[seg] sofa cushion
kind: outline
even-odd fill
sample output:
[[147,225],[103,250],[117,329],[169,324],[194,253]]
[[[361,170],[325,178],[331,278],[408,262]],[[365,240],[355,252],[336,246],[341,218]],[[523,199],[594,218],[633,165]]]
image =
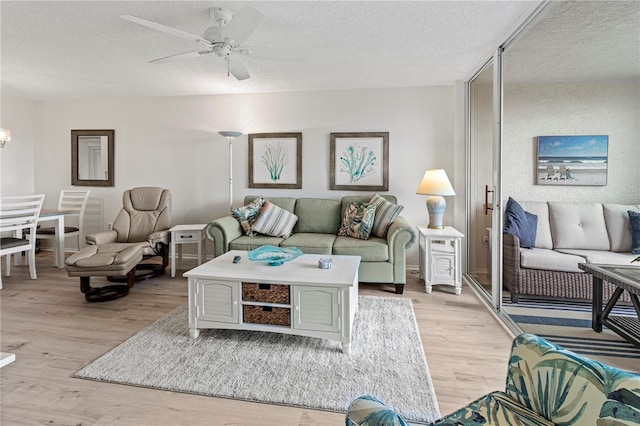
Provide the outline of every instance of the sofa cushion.
[[578,268],[578,264],[586,262],[585,258],[580,256],[567,254],[554,250],[533,248],[535,249],[520,249],[520,262],[522,268],[556,271],[571,272],[585,272]]
[[249,203],[239,208],[233,209],[231,213],[234,218],[239,222],[242,228],[245,235],[253,235],[254,233],[251,228],[252,224],[254,223],[257,218],[264,203],[265,199],[261,196],[256,198]]
[[337,236],[333,233],[329,234],[311,233],[294,233],[288,238],[281,242],[280,247],[296,247],[306,254],[332,254],[332,246]]
[[609,238],[607,232],[602,204],[596,203],[562,202],[549,202],[549,212],[550,222],[554,245],[554,248],[573,249],[610,250]]
[[252,225],[252,230],[259,233],[270,236],[287,238],[289,237],[298,219],[296,215],[266,200],[258,217]]
[[338,255],[346,255],[361,256],[361,262],[375,262],[388,261],[388,251],[389,251],[386,239],[384,239],[377,237],[371,237],[367,240],[362,240],[349,237],[339,236],[335,239],[333,246],[333,254]]
[[248,251],[256,249],[264,245],[268,245],[279,246],[284,239],[279,237],[274,237],[263,235],[257,235],[253,236],[241,236],[229,242],[229,250],[241,250]]
[[513,198],[509,197],[505,210],[504,221],[504,228],[503,233],[514,235],[518,237],[520,247],[527,248],[531,248],[535,247],[537,226],[537,216],[525,211],[520,204],[516,202]]
[[388,201],[378,194],[375,194],[369,202],[375,206],[375,216],[372,230],[372,234],[377,237],[386,238],[388,229],[393,222],[403,209],[404,206],[392,203]]
[[634,254],[640,254],[640,213],[636,213],[632,211],[628,211],[630,221],[630,225],[632,234],[632,239],[631,252]]
[[375,206],[368,203],[350,203],[348,206],[343,218],[341,227],[338,232],[338,236],[347,236],[365,240],[369,238],[374,221],[375,213]]
[[294,229],[294,233],[312,233],[337,234],[341,221],[341,217],[340,212],[341,204],[339,200],[303,198],[297,200],[294,213],[299,217],[298,221]]
[[524,210],[537,216],[537,222],[535,246],[538,248],[553,249],[553,243],[549,221],[549,211],[547,202],[533,201],[519,201],[520,204]]
[[610,250],[616,252],[629,252],[632,244],[632,239],[631,228],[628,211],[634,211],[640,213],[640,206],[617,204],[603,204],[604,218],[609,239],[610,245]]
[[632,260],[637,256],[629,252],[619,253],[610,251],[596,250],[563,249],[556,249],[556,251],[565,254],[579,256],[585,259],[587,263],[600,264],[629,265]]

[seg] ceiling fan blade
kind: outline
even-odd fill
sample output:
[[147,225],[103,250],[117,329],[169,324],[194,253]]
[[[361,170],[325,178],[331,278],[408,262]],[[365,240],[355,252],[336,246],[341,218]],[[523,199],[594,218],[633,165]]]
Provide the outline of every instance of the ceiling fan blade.
[[242,46],[234,50],[234,53],[237,53],[247,57],[259,59],[272,60],[290,62],[302,62],[306,61],[306,56],[300,51],[295,51],[284,49],[271,47],[249,46]]
[[228,70],[237,80],[241,81],[250,78],[250,74],[244,64],[237,59],[229,58],[227,60]]
[[193,52],[187,52],[168,56],[149,61],[151,63],[158,64],[176,61],[184,59],[193,58],[212,53],[211,51],[195,51]]
[[121,18],[165,33],[189,40],[195,41],[203,44],[210,47],[211,43],[207,40],[198,36],[161,24],[141,18],[131,15],[122,15]]
[[230,22],[222,29],[225,36],[231,38],[236,43],[240,44],[255,31],[265,17],[265,15],[258,11],[246,5],[244,8],[234,15]]

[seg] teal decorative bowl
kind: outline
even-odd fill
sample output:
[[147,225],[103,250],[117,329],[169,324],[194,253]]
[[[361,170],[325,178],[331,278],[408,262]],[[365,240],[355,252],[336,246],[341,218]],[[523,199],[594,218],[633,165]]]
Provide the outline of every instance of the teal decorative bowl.
[[268,266],[279,266],[286,262],[293,260],[304,253],[297,247],[286,247],[286,248],[268,245],[266,245],[258,248],[247,253],[249,260],[265,262]]

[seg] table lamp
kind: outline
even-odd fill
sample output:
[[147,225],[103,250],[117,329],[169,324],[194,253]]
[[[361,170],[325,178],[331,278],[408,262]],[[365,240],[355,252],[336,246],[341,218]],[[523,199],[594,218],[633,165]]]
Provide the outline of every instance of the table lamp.
[[232,171],[232,167],[233,163],[232,154],[233,151],[232,144],[233,139],[238,137],[242,135],[242,132],[234,131],[218,131],[219,134],[224,137],[228,140],[229,148],[229,199],[230,211],[234,210],[233,209],[233,194]]
[[443,217],[446,207],[446,202],[443,196],[453,196],[455,193],[444,169],[427,169],[417,191],[418,195],[429,195],[426,201],[427,208],[429,216],[429,223],[428,228],[437,229],[443,229]]

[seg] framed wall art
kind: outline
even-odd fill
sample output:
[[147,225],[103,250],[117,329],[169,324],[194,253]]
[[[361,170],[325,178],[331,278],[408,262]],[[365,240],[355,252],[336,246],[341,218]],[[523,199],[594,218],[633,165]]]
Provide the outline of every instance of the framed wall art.
[[389,147],[389,132],[356,132],[354,133],[330,133],[330,190],[388,191]]
[[583,136],[538,136],[538,155],[536,167],[536,183],[540,185],[603,186],[607,185],[608,159],[608,135],[587,135]]
[[249,188],[265,188],[298,189],[302,188],[302,133],[261,133],[261,134],[248,134],[249,145],[248,149],[249,163]]

